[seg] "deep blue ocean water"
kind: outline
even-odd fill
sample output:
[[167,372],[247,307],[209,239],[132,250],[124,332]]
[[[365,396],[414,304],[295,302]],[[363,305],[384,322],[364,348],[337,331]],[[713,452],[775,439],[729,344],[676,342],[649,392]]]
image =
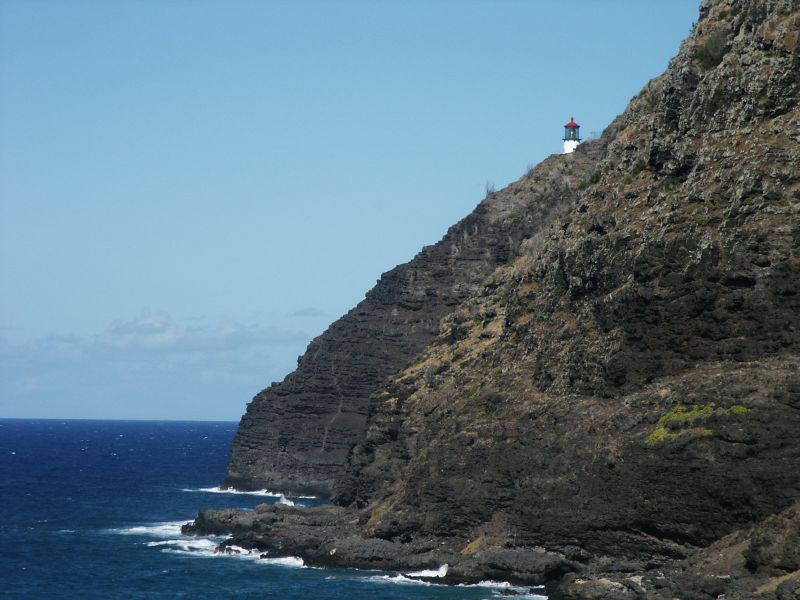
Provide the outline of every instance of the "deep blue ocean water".
[[[317,500],[266,495],[220,493],[214,487],[224,478],[229,445],[237,423],[109,421],[0,420],[0,596],[17,598],[269,598],[313,600],[320,599],[494,599],[512,590],[502,587],[456,587],[423,585],[396,573],[306,568],[296,560],[264,560],[255,555],[226,556],[213,553],[218,539],[181,537],[180,524],[191,520],[200,508],[252,508],[259,503],[283,501],[309,504]],[[531,593],[517,598],[543,598]]]

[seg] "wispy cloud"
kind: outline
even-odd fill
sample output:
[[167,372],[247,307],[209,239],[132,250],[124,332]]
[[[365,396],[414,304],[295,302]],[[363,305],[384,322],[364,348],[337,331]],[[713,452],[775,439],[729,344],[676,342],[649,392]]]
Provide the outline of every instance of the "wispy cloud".
[[309,339],[305,333],[258,325],[246,325],[230,320],[211,325],[187,326],[172,319],[168,313],[160,311],[145,311],[134,319],[114,322],[108,329],[95,338],[95,343],[100,347],[118,350],[188,352],[210,351],[237,348],[241,349],[261,345],[271,345],[290,344]]
[[71,334],[58,334],[19,344],[0,340],[0,416],[89,416],[107,418],[238,418],[247,400],[272,381],[281,379],[292,367],[311,337],[304,332],[230,320],[213,323],[195,320],[175,320],[167,312],[147,310],[132,318],[118,320],[96,335],[83,337]]
[[291,317],[320,317],[325,316],[325,312],[317,308],[313,307],[306,307],[294,311],[288,314]]

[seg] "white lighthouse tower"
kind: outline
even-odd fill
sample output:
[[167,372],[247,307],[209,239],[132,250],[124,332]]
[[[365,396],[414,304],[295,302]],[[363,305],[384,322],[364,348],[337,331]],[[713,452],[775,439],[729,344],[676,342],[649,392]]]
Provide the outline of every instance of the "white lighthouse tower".
[[570,122],[565,125],[565,131],[563,141],[563,154],[568,154],[573,152],[580,143],[581,139],[579,135],[579,130],[580,126],[574,121],[574,117],[571,117]]

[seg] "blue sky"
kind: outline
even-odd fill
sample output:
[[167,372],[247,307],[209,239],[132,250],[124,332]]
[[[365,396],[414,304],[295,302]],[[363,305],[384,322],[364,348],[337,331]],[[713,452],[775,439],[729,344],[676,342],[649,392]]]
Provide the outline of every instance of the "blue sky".
[[602,130],[650,78],[662,73],[698,15],[696,0],[558,1],[267,1],[143,0],[129,2],[0,0],[0,417],[203,419],[238,419],[252,395],[290,371],[309,340],[357,302],[385,270],[412,258],[423,245],[433,243],[482,199],[487,181],[501,188],[560,147],[563,124],[574,114],[584,134]]

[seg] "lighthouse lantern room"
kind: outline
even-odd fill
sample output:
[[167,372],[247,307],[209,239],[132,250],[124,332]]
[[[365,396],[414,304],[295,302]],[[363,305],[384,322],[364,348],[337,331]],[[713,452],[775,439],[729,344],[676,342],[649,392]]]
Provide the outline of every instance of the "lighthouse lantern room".
[[565,129],[563,141],[563,153],[565,154],[572,153],[580,143],[581,139],[579,133],[580,126],[574,121],[574,117],[571,117],[570,122],[565,125]]

